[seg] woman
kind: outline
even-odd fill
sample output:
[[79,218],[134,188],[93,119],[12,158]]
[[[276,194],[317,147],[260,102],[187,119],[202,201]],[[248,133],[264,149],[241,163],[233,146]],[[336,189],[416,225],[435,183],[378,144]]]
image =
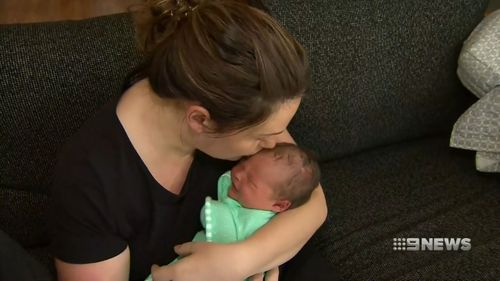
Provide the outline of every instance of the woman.
[[[53,250],[59,280],[142,280],[150,273],[152,264],[166,264],[178,254],[186,257],[174,265],[152,268],[154,280],[192,281],[197,280],[235,281],[257,274],[254,280],[263,279],[260,273],[271,270],[267,280],[277,280],[279,266],[294,256],[324,221],[326,216],[326,204],[321,187],[316,188],[309,202],[299,208],[281,214],[246,241],[228,245],[187,243],[200,228],[199,211],[206,196],[215,196],[217,178],[242,156],[254,154],[261,149],[274,147],[276,142],[293,142],[286,129],[307,90],[309,76],[306,55],[301,46],[268,14],[242,1],[207,0],[198,2],[159,0],[149,2],[138,29],[144,51],[144,62],[129,75],[122,95],[113,100],[82,127],[61,152],[52,193],[55,201]],[[304,262],[317,263],[314,259],[304,258]]]

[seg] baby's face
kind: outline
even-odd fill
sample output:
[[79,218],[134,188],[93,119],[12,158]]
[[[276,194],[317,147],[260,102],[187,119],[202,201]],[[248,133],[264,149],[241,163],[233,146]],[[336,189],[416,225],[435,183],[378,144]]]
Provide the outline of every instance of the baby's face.
[[289,201],[277,199],[274,192],[276,187],[280,185],[290,174],[284,164],[274,159],[272,152],[264,151],[266,152],[260,152],[244,160],[241,160],[231,171],[231,175],[232,185],[229,191],[229,196],[237,201],[243,206],[247,208],[266,210],[277,212],[285,211],[289,205]]

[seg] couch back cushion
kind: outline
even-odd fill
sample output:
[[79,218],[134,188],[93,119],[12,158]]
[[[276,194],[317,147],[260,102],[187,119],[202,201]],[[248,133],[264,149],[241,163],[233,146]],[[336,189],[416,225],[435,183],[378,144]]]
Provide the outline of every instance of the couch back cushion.
[[[482,17],[488,0],[404,1],[380,1],[321,0],[315,1],[279,0],[266,2],[271,11],[308,50],[312,69],[312,91],[305,100],[289,128],[298,142],[318,152],[321,159],[330,159],[373,147],[448,130],[461,112],[466,108],[467,93],[456,76],[457,59],[462,43]],[[139,55],[134,45],[134,32],[130,17],[121,14],[85,20],[53,23],[10,25],[0,27],[0,85],[2,117],[0,121],[0,186],[42,191],[49,182],[57,148],[92,114],[112,95],[117,93],[127,71],[138,62]]]
[[468,93],[461,85],[456,75],[457,59],[462,43],[484,15],[484,11],[488,4],[488,0],[458,0],[424,1],[377,0],[373,1],[331,0],[304,1],[299,0],[267,1],[271,11],[308,50],[312,68],[312,90],[309,97],[305,99],[289,130],[299,143],[317,151],[321,159],[331,159],[378,146],[385,145],[418,137],[450,131],[453,123],[467,106]]
[[42,191],[50,182],[50,175],[55,161],[57,148],[92,114],[106,101],[119,90],[127,71],[137,62],[138,55],[134,45],[133,29],[130,18],[125,15],[100,17],[86,20],[48,23],[8,25],[0,26],[0,96],[1,100],[0,107],[1,116],[0,121],[0,186],[17,189],[26,189]]
[[[462,42],[482,17],[488,0],[397,1],[393,0],[359,1],[343,0],[303,1],[299,0],[278,0],[267,2],[272,12],[310,52],[314,87],[291,124],[291,132],[299,143],[317,151],[322,159],[330,159],[373,147],[440,132],[447,129],[464,109],[466,93],[455,76],[456,61]],[[40,211],[47,205],[48,196],[37,196],[45,191],[50,182],[58,148],[71,135],[106,101],[119,91],[124,75],[139,61],[131,19],[125,15],[114,15],[79,21],[0,26],[0,203],[0,227],[27,246],[40,244],[46,235],[42,226],[46,225]]]
[[134,44],[134,33],[130,18],[124,15],[102,17],[80,21],[9,25],[0,25],[0,203],[0,228],[28,248],[42,245],[48,243],[46,211],[50,197],[45,194],[51,181],[58,148],[71,135],[106,101],[119,90],[127,70],[138,62],[138,54]]

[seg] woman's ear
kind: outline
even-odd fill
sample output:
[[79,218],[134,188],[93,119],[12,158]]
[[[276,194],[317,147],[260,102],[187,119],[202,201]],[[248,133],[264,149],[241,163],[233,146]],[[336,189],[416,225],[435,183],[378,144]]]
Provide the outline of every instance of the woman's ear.
[[197,133],[205,133],[208,131],[213,131],[213,127],[208,110],[201,106],[197,105],[188,105],[186,109],[186,120],[188,125],[191,129]]

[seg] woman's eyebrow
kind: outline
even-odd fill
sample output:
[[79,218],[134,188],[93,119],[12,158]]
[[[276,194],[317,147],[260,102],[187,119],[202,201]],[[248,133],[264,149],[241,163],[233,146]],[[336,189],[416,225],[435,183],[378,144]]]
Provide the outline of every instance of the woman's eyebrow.
[[266,136],[277,135],[281,134],[286,130],[282,130],[282,131],[271,133],[261,134],[262,136]]

